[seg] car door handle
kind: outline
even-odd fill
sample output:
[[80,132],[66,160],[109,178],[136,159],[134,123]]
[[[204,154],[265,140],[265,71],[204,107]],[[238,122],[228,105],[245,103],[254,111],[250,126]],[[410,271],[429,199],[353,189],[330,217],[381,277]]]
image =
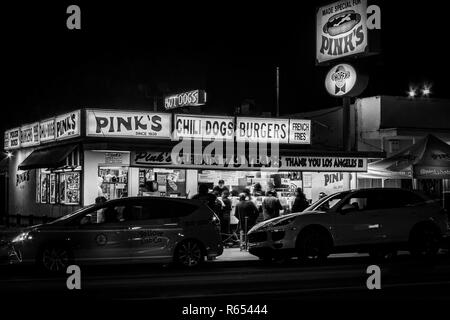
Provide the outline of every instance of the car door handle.
[[179,226],[179,224],[177,223],[169,223],[167,224],[162,225],[166,227]]

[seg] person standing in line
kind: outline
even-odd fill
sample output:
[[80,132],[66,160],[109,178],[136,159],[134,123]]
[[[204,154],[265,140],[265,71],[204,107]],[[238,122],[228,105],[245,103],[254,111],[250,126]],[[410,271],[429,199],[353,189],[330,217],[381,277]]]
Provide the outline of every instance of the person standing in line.
[[199,200],[200,200],[206,203],[210,209],[212,209],[217,215],[217,201],[216,203],[217,198],[214,194],[210,193],[209,192],[208,186],[205,184],[200,184],[199,189],[197,194],[192,197],[192,199]]
[[220,196],[221,196],[224,190],[225,192],[225,190],[229,191],[227,187],[223,184],[225,183],[223,179],[219,180],[218,185],[213,188],[213,192],[217,192],[219,197]]
[[295,192],[295,198],[294,203],[292,207],[292,213],[297,212],[301,212],[306,209],[309,205],[308,201],[307,201],[306,197],[301,188],[297,188]]
[[224,205],[222,209],[221,229],[222,233],[229,234],[230,232],[230,222],[232,207],[232,203],[230,199],[229,198],[229,194],[230,194],[228,190],[224,190],[222,194],[222,201]]
[[[239,201],[236,206],[235,213],[239,220],[240,229],[247,233],[256,223],[257,218],[259,214],[257,208],[253,202],[247,199],[247,195],[245,193],[241,193],[239,197]],[[247,222],[245,221],[247,217]]]
[[265,195],[264,194],[263,190],[262,192],[262,187],[260,183],[255,183],[253,190],[253,196],[257,197]]
[[[100,223],[104,222],[105,218],[103,213],[104,209],[99,209],[98,211],[97,209],[96,223]],[[106,197],[102,196],[98,196],[95,200],[95,206],[101,207],[107,200]]]
[[268,191],[265,198],[264,199],[262,204],[264,221],[265,220],[266,220],[280,216],[280,212],[283,208],[279,200],[276,196],[276,192],[274,191]]

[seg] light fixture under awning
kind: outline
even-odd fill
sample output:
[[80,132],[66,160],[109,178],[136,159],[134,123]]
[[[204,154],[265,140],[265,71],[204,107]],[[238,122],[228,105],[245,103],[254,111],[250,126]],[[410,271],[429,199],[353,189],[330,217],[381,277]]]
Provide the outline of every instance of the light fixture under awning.
[[[64,146],[59,146],[45,149],[35,150],[18,166],[18,170],[27,170],[39,168],[58,168],[67,165],[67,161],[70,155],[74,152],[78,145],[66,145]],[[75,166],[76,165],[78,161],[73,161]]]

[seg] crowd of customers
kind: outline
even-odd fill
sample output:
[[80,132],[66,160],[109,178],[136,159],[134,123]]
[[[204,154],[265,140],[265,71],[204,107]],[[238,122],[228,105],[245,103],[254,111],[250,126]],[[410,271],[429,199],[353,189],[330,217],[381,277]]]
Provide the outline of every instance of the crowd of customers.
[[[266,192],[263,191],[261,185],[257,182],[253,187],[253,193],[247,188],[240,193],[235,190],[230,191],[225,185],[223,180],[219,180],[218,185],[214,187],[212,192],[209,192],[209,187],[205,184],[199,185],[199,192],[192,198],[206,202],[209,207],[217,214],[221,221],[222,233],[227,234],[241,230],[249,231],[256,223],[280,216],[280,211],[285,209],[279,199],[273,185],[269,185]],[[300,212],[307,208],[309,204],[301,188],[297,188],[295,192],[295,199],[290,212]],[[265,196],[262,202],[258,207],[256,198]]]

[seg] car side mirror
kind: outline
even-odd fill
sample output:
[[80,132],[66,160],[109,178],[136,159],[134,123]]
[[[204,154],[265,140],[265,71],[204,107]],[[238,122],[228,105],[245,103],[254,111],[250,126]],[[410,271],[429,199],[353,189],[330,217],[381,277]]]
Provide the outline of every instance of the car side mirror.
[[90,216],[85,216],[81,219],[80,224],[81,226],[90,224],[91,222]]
[[345,214],[352,211],[355,211],[356,209],[353,205],[349,204],[345,204],[345,205],[341,207],[340,212],[341,214]]

